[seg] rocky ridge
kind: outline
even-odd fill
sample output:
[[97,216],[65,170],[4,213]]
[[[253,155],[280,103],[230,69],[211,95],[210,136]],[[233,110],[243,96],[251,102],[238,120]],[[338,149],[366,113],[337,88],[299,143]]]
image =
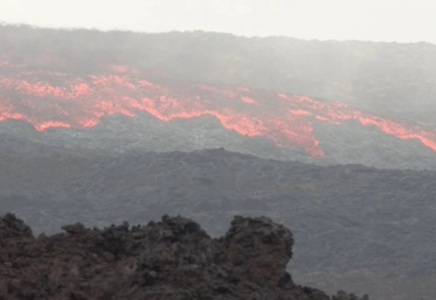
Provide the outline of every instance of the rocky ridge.
[[43,234],[35,238],[27,225],[12,214],[6,214],[0,221],[0,299],[189,299],[248,299],[363,300],[369,297],[360,298],[339,291],[337,296],[330,297],[316,289],[296,285],[286,270],[286,266],[292,255],[293,237],[291,231],[265,217],[251,218],[235,217],[226,235],[217,239],[210,238],[197,223],[185,218],[163,216],[161,222],[151,222],[145,226],[113,225],[103,229],[89,229],[80,223],[64,226],[66,232],[48,237]]
[[[113,157],[95,153],[88,154],[84,157],[77,157],[72,154],[29,149],[28,156],[5,150],[0,156],[0,215],[12,212],[29,224],[36,236],[42,232],[49,234],[57,233],[63,225],[80,222],[89,227],[107,227],[113,222],[120,225],[125,219],[132,224],[146,224],[160,215],[182,215],[196,221],[213,237],[223,236],[234,215],[267,216],[292,229],[295,241],[295,254],[287,268],[298,282],[332,293],[342,289],[358,294],[371,293],[371,299],[410,300],[417,296],[430,300],[436,292],[435,281],[436,262],[430,258],[436,255],[436,240],[434,236],[436,220],[434,200],[436,173],[406,170],[381,170],[354,165],[322,167],[293,162],[265,160],[252,156],[216,149],[192,152],[151,153]],[[0,144],[0,153],[6,145]]]

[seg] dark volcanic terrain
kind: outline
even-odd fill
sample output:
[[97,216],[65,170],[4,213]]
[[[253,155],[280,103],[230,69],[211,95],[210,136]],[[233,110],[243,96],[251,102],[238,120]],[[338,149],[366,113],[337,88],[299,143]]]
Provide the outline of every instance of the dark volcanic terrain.
[[[361,294],[369,293],[374,300],[432,299],[436,293],[436,213],[436,126],[434,115],[436,108],[436,46],[423,43],[413,44],[301,41],[278,37],[259,39],[203,32],[156,34],[78,30],[65,31],[0,25],[0,214],[12,212],[32,227],[35,233],[55,234],[63,225],[77,223],[101,228],[126,221],[136,224],[144,224],[164,214],[183,215],[197,222],[213,236],[223,236],[235,214],[250,217],[266,216],[292,229],[295,241],[295,256],[288,266],[296,281],[333,293],[340,289]],[[79,233],[35,239],[22,231],[6,244],[25,250],[17,258],[28,271],[36,272],[28,261],[30,255],[51,247],[65,257],[71,253],[60,251],[77,240],[84,242],[77,248],[80,253],[93,246],[94,238],[105,243],[106,234],[123,236],[130,240],[135,231],[122,225],[111,229],[86,230],[79,226]],[[225,244],[226,237],[214,241],[193,225],[199,240],[214,244],[214,256]],[[82,279],[74,278],[79,298],[92,290],[82,286]],[[216,283],[215,269],[211,269],[203,284]],[[144,229],[158,226],[158,231],[172,222],[194,223],[171,219]],[[121,253],[115,260],[123,266],[129,260]],[[63,262],[62,267],[82,266],[82,259],[71,264]],[[102,272],[91,268],[75,275]],[[17,284],[14,280],[6,290],[16,291]],[[153,288],[166,290],[161,284],[174,284],[163,281]],[[53,287],[53,293],[70,291]],[[144,247],[141,243],[129,242],[130,246]],[[104,267],[115,268],[113,261]],[[7,273],[15,267],[6,266]],[[200,255],[204,249],[194,249]],[[123,284],[130,285],[130,277]]]
[[[87,229],[79,223],[62,227],[68,234],[59,234],[49,237],[41,235],[35,240],[30,228],[10,213],[0,219],[0,299],[105,299],[142,299],[146,300],[187,299],[233,299],[334,300],[360,300],[356,296],[340,292],[331,298],[319,290],[296,285],[286,270],[286,265],[292,256],[293,237],[290,231],[266,218],[250,218],[236,217],[232,222],[229,230],[222,238],[212,239],[193,221],[179,217],[164,216],[159,223],[151,222],[146,226],[129,227],[128,223],[103,229]],[[369,299],[364,296],[361,300]]]
[[13,212],[32,226],[37,234],[43,231],[50,233],[58,232],[61,226],[79,221],[88,226],[108,226],[113,222],[145,223],[165,213],[185,215],[197,221],[214,236],[223,234],[234,215],[268,216],[292,228],[295,236],[296,255],[290,267],[295,277],[302,282],[309,282],[330,292],[343,288],[358,293],[370,293],[376,299],[408,299],[419,290],[422,295],[432,295],[436,266],[431,258],[436,255],[435,216],[436,173],[428,171],[394,170],[381,170],[355,165],[321,167],[302,163],[268,160],[218,149],[193,152],[152,153],[110,156],[94,153],[81,158],[72,153],[66,154],[47,149],[38,154],[36,145],[30,155],[3,153],[0,162],[1,213]]

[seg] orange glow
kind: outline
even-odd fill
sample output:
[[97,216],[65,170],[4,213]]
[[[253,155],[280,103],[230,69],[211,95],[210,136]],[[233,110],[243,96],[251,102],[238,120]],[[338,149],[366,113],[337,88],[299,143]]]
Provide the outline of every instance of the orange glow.
[[374,126],[384,133],[404,140],[413,139],[436,151],[436,132],[427,130],[417,126],[409,126],[354,109],[340,102],[323,102],[304,96],[275,93],[238,86],[234,87],[173,81],[169,79],[153,79],[123,65],[110,65],[105,72],[79,77],[64,72],[33,71],[21,65],[13,65],[0,58],[0,70],[4,71],[0,77],[0,121],[11,120],[24,120],[33,125],[36,130],[43,131],[49,128],[89,128],[97,125],[104,116],[119,114],[134,118],[138,116],[139,111],[147,112],[159,120],[167,122],[176,119],[185,119],[209,116],[216,118],[224,128],[249,137],[262,137],[270,140],[280,147],[300,147],[313,156],[323,156],[322,146],[314,134],[314,122],[327,122],[331,124],[339,125],[347,121],[356,121],[364,125]]
[[252,98],[243,96],[242,95],[241,100],[244,102],[248,104],[257,104],[257,101]]

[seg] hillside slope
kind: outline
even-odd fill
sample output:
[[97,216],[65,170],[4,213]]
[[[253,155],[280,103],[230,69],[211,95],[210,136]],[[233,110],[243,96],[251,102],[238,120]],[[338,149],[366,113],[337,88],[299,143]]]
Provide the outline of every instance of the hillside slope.
[[[38,155],[33,151],[31,156],[4,154],[1,160],[0,177],[1,202],[0,213],[12,211],[34,228],[36,233],[43,231],[50,233],[59,231],[62,225],[79,221],[89,226],[107,226],[112,222],[122,223],[123,219],[135,224],[147,222],[165,213],[185,215],[197,221],[214,236],[223,234],[234,215],[268,216],[292,228],[295,236],[297,253],[290,267],[297,278],[328,290],[341,288],[360,293],[371,292],[375,299],[406,299],[419,290],[431,295],[436,266],[431,259],[436,253],[434,201],[436,172],[402,170],[379,170],[356,165],[320,167],[301,163],[259,159],[255,157],[217,149],[186,153],[180,152],[109,156],[100,153],[80,158],[74,155],[44,152]],[[348,285],[340,286],[346,280]]]
[[67,71],[77,74],[86,74],[106,69],[108,63],[133,67],[146,72],[179,79],[245,86],[341,101],[351,106],[392,117],[421,122],[436,127],[432,112],[436,110],[436,84],[436,45],[426,43],[406,44],[349,41],[345,42],[331,41],[306,41],[283,37],[257,38],[242,38],[228,34],[197,32],[154,34],[127,32],[102,32],[87,30],[73,30],[65,31],[24,27],[0,26],[0,55],[12,55],[13,62],[34,64],[37,70]]
[[[433,82],[423,77],[432,75],[433,69],[428,63],[432,56],[429,45],[402,45],[364,44],[368,49],[362,52],[358,44],[338,43],[324,61],[329,43],[314,44],[310,42],[277,39],[247,39],[211,33],[179,33],[155,35],[115,32],[107,33],[82,30],[55,30],[2,26],[0,32],[0,133],[33,140],[49,147],[61,147],[121,152],[132,151],[188,151],[218,147],[268,158],[300,161],[321,164],[360,164],[381,168],[436,169],[436,129],[428,119],[433,120],[434,109],[425,103],[436,103],[432,97]],[[310,83],[321,79],[336,88],[336,93],[343,93],[344,78],[326,74],[325,64],[336,60],[347,49],[350,58],[330,67],[343,74],[339,69],[368,64],[368,59],[377,59],[377,66],[383,66],[388,50],[390,62],[396,71],[392,74],[378,73],[374,69],[374,78],[359,77],[358,69],[353,71],[358,77],[353,85],[379,82],[376,87],[364,89],[380,91],[357,99],[350,86],[347,94],[337,98],[329,93],[318,93],[319,83],[310,85],[310,90],[292,88],[296,82]],[[282,78],[287,85],[261,84],[247,77],[260,76],[267,81]],[[390,90],[401,92],[407,83],[408,92],[423,95],[400,100]],[[397,56],[405,51],[408,55],[423,51],[423,61],[413,56],[400,60]],[[409,79],[396,78],[399,73],[421,74]],[[296,66],[286,63],[290,60],[305,64]],[[392,81],[393,87],[384,82],[386,75]],[[237,72],[231,76],[224,71],[231,72],[236,66]],[[415,109],[419,110],[417,117],[412,114]],[[169,47],[170,41],[178,46]],[[189,59],[182,54],[191,53]],[[208,50],[203,46],[209,42]]]

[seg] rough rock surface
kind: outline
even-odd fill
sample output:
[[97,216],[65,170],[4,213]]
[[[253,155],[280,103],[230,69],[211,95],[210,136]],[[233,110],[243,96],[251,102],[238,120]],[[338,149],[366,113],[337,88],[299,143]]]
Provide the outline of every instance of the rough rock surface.
[[130,227],[128,223],[103,229],[88,229],[80,223],[62,227],[67,232],[48,237],[44,235],[34,238],[28,226],[10,213],[0,219],[0,299],[223,299],[270,299],[359,300],[356,296],[341,292],[331,298],[319,290],[296,285],[286,271],[286,265],[292,255],[293,236],[289,230],[265,217],[253,218],[235,217],[227,234],[220,239],[212,239],[194,222],[185,218],[164,216],[160,222],[151,222],[146,226]]
[[234,215],[266,216],[282,223],[292,230],[295,240],[294,255],[288,267],[296,281],[332,293],[341,288],[360,295],[370,291],[372,299],[385,300],[433,299],[436,292],[436,260],[430,258],[436,257],[435,215],[436,172],[404,170],[383,170],[353,165],[321,167],[301,163],[266,160],[221,149],[213,149],[186,153],[182,152],[127,154],[115,157],[79,152],[76,156],[47,149],[43,151],[32,147],[22,154],[0,142],[0,216],[11,211],[31,226],[35,236],[44,231],[48,236],[59,232],[63,225],[81,222],[88,227],[106,227],[113,223],[120,224],[125,220],[132,224],[145,224],[164,214],[185,216],[196,221],[213,237],[224,235]]

